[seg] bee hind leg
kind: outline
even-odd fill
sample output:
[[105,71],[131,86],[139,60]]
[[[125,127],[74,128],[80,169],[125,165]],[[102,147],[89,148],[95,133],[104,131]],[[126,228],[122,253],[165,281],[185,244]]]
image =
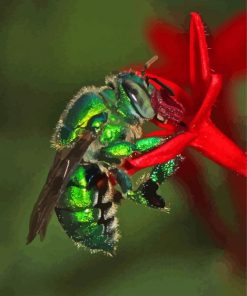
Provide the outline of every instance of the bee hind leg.
[[173,159],[165,163],[155,166],[151,172],[148,179],[139,186],[137,190],[127,190],[127,198],[131,199],[137,203],[150,207],[158,209],[167,209],[166,204],[164,198],[157,194],[157,191],[162,183],[175,173],[179,166],[183,158],[180,154]]

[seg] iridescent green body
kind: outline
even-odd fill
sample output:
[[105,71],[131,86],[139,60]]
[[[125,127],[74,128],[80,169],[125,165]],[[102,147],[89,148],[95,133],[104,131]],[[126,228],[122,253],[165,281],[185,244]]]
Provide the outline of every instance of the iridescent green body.
[[149,178],[135,190],[130,179],[120,166],[123,159],[131,156],[135,153],[144,153],[159,146],[170,139],[170,137],[154,137],[142,138],[142,126],[145,121],[153,118],[155,114],[150,101],[150,95],[153,90],[153,85],[147,85],[144,79],[131,72],[125,72],[106,79],[106,87],[89,89],[82,89],[71,101],[62,115],[58,123],[55,134],[52,140],[54,146],[59,150],[73,146],[76,140],[87,131],[91,131],[96,137],[85,153],[82,161],[71,175],[65,190],[56,206],[56,213],[61,224],[69,236],[77,243],[93,250],[100,250],[111,254],[116,246],[118,235],[117,219],[115,213],[117,205],[114,198],[114,191],[109,180],[110,176],[114,177],[120,186],[124,197],[146,206],[164,209],[165,204],[162,198],[155,193],[159,184],[174,172],[178,166],[179,159],[172,160],[168,163],[154,168]]
[[85,164],[83,165],[79,165],[72,175],[65,191],[58,203],[55,210],[58,217],[59,221],[69,236],[76,242],[84,245],[92,250],[96,250],[100,249],[110,253],[113,252],[118,235],[114,219],[107,217],[108,210],[114,206],[110,201],[107,207],[101,205],[106,202],[106,198],[103,202],[103,194],[105,196],[110,189],[110,185],[107,181],[103,190],[97,187],[96,181],[105,175],[100,170],[96,164]]

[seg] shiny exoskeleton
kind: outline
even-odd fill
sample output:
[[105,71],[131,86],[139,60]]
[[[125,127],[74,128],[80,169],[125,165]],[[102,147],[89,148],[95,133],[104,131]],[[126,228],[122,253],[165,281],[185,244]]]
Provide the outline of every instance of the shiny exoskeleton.
[[[56,157],[47,179],[46,183],[34,208],[30,222],[29,243],[38,234],[44,236],[47,224],[54,207],[59,221],[69,237],[79,245],[87,247],[93,251],[103,251],[111,254],[115,250],[118,239],[118,223],[115,215],[120,199],[126,198],[146,206],[159,209],[165,209],[165,200],[156,193],[160,184],[175,172],[182,158],[180,155],[164,164],[157,165],[138,187],[134,189],[130,178],[121,165],[125,159],[149,151],[170,140],[171,137],[150,137],[142,138],[142,127],[144,122],[152,119],[157,115],[151,103],[151,96],[155,89],[153,85],[148,83],[144,77],[130,71],[106,78],[106,86],[99,88],[94,87],[81,89],[69,103],[58,122],[52,142],[57,151]],[[115,190],[114,184],[119,184],[120,191]]]

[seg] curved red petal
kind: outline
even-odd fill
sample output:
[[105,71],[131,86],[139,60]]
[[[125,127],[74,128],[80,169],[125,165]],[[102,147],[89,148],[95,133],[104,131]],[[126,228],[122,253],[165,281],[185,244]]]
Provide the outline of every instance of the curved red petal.
[[221,76],[216,74],[212,74],[214,75],[211,75],[211,80],[204,99],[198,111],[195,116],[190,125],[190,129],[192,130],[198,128],[199,124],[200,125],[206,120],[210,117],[212,108],[220,92],[222,83]]
[[188,146],[190,142],[194,139],[195,135],[191,133],[187,132],[184,133],[179,135],[175,137],[166,143],[155,149],[143,155],[136,158],[130,159],[128,159],[128,162],[132,167],[139,168],[139,169],[148,167],[163,163],[168,161],[176,156],[182,152],[186,146]]
[[227,137],[219,130],[215,127],[211,121],[208,121],[203,123],[201,127],[197,137],[189,144],[201,152],[206,156],[216,162],[223,166],[232,170],[240,174],[247,176],[247,157],[245,152],[241,150],[238,146]]
[[215,37],[213,43],[213,53],[212,57],[213,61],[213,66],[217,72],[221,73],[227,77],[231,76],[235,74],[242,74],[246,71],[247,59],[246,53],[247,49],[246,45],[247,43],[247,16],[245,12],[243,12],[232,20],[220,28],[218,30],[214,35]]
[[204,26],[202,22],[201,18],[198,13],[193,12],[192,14],[191,12],[190,33],[189,58],[190,58],[190,81],[192,92],[192,96],[193,94],[195,100],[195,104],[197,104],[196,99],[202,96],[210,80],[210,69],[208,51],[204,30]]
[[121,168],[123,168],[129,176],[133,175],[134,174],[140,170],[140,169],[131,164],[127,158],[126,161],[125,159],[121,166]]

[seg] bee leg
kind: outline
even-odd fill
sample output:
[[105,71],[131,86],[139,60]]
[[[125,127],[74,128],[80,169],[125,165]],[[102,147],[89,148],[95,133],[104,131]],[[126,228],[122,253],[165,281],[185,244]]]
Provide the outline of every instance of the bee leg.
[[132,190],[132,184],[131,180],[127,174],[123,170],[116,168],[112,169],[111,168],[111,172],[119,185],[121,188],[122,193],[125,194],[129,191]]
[[102,158],[111,159],[111,158],[118,159],[122,159],[128,157],[129,157],[134,154],[132,153],[138,152],[143,153],[153,149],[159,146],[170,139],[172,137],[148,137],[150,138],[146,138],[138,140],[134,143],[133,143],[126,141],[119,141],[112,143],[111,142],[108,146],[104,147],[100,150],[100,154]]
[[155,166],[151,172],[148,179],[143,183],[139,186],[137,190],[129,190],[126,197],[138,203],[149,207],[161,209],[165,209],[166,207],[165,200],[156,192],[161,184],[169,177],[173,175],[178,168],[183,158],[180,154],[177,157],[165,163]]

